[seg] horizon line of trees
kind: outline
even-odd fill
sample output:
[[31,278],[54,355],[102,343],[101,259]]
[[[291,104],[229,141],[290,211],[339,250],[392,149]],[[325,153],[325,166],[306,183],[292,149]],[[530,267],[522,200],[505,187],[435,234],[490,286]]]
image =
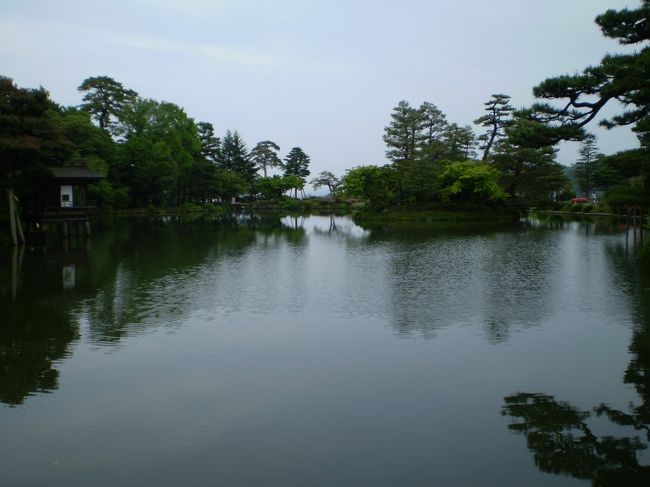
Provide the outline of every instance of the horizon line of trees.
[[[640,50],[627,54],[607,54],[598,65],[589,67],[578,73],[546,79],[532,90],[535,97],[553,102],[535,103],[530,107],[515,110],[509,103],[510,96],[495,93],[485,104],[485,113],[473,122],[485,131],[476,139],[469,128],[448,123],[444,114],[433,104],[426,102],[416,109],[403,100],[392,111],[390,124],[385,127],[384,140],[387,146],[386,156],[392,163],[381,166],[371,165],[355,167],[346,172],[343,186],[349,194],[364,198],[377,210],[397,205],[455,204],[536,206],[573,195],[573,184],[588,198],[595,192],[603,192],[607,203],[612,207],[633,206],[650,207],[650,193],[647,189],[650,175],[650,41],[650,0],[642,0],[638,8],[610,9],[595,19],[605,36],[618,40],[621,44],[638,46]],[[623,112],[599,122],[604,127],[632,126],[641,147],[605,156],[598,151],[595,137],[584,130],[612,100],[623,105]],[[557,163],[555,146],[561,141],[576,141],[581,143],[578,159],[570,170]],[[475,155],[476,143],[482,152],[480,162]],[[573,182],[567,178],[566,172],[573,174]]]
[[[650,49],[647,45],[650,0],[643,0],[639,9],[609,10],[595,19],[604,34],[626,45],[640,45],[640,51],[629,54],[605,56],[599,65],[587,68],[581,73],[546,79],[532,90],[537,98],[558,102],[557,106],[547,102],[516,110],[506,94],[494,94],[484,105],[484,114],[473,121],[483,132],[477,137],[471,127],[450,123],[440,109],[428,101],[415,108],[403,100],[394,108],[383,135],[389,164],[352,167],[340,178],[325,170],[310,181],[315,188],[327,187],[332,196],[341,195],[366,199],[372,209],[382,209],[393,205],[416,206],[437,204],[458,206],[495,205],[536,206],[572,194],[572,185],[556,158],[558,141],[567,140],[583,142],[574,173],[580,190],[588,196],[593,190],[604,191],[611,202],[648,206],[647,182],[650,165]],[[229,130],[220,138],[209,122],[195,122],[178,105],[146,98],[107,76],[89,77],[78,88],[84,98],[78,107],[61,107],[51,100],[46,90],[18,88],[9,77],[0,78],[0,183],[7,188],[24,186],[43,174],[48,166],[58,165],[72,157],[85,159],[91,167],[106,177],[93,187],[93,195],[104,206],[126,207],[227,201],[237,197],[276,199],[302,192],[310,172],[310,157],[299,147],[294,147],[281,159],[279,146],[271,140],[260,141],[250,151],[237,130]],[[640,141],[640,148],[603,157],[585,128],[612,99],[624,104],[623,112],[600,123],[606,127],[632,125]],[[282,173],[269,176],[271,169]]]
[[[20,190],[47,176],[48,167],[61,165],[70,160],[83,160],[92,169],[104,176],[104,180],[89,187],[90,197],[103,206],[111,207],[174,206],[232,200],[237,197],[260,198],[278,198],[292,191],[296,195],[303,190],[309,171],[310,158],[299,146],[293,147],[284,158],[280,158],[280,147],[270,140],[261,141],[250,150],[237,130],[227,130],[223,137],[216,136],[212,123],[193,121],[179,105],[141,97],[138,93],[107,76],[89,77],[77,88],[83,95],[82,103],[76,107],[63,107],[54,102],[44,88],[34,89],[20,88],[8,77],[0,76],[0,186]],[[270,175],[272,168],[281,174]]]

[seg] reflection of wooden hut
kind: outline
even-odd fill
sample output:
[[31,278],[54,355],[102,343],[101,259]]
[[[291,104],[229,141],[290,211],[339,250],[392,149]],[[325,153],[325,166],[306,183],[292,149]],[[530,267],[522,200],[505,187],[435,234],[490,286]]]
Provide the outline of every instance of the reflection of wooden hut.
[[87,184],[103,179],[100,174],[90,169],[83,162],[77,162],[58,167],[50,168],[51,176],[42,180],[39,186],[30,197],[31,201],[25,201],[25,220],[40,227],[45,224],[50,223],[62,224],[64,234],[68,234],[70,223],[84,224],[86,231],[90,231],[89,220],[90,211],[96,207],[87,200]]

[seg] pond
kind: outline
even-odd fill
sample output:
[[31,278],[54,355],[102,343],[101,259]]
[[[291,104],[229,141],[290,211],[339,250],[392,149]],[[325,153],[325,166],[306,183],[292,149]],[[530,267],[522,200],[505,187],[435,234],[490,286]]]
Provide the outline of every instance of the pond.
[[225,219],[126,219],[97,223],[92,239],[5,254],[0,279],[0,485],[262,485],[266,486],[339,485],[404,486],[437,485],[642,485],[649,479],[650,365],[650,277],[639,272],[632,235],[611,222],[528,221],[517,227],[433,229],[364,229],[346,217],[242,217]]

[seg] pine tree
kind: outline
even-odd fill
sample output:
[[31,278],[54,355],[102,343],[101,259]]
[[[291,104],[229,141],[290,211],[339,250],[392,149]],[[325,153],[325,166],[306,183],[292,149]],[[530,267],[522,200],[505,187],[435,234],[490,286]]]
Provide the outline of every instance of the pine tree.
[[206,160],[214,164],[218,164],[221,159],[221,142],[219,138],[215,136],[213,125],[207,122],[199,122],[197,125],[198,134],[201,144],[200,155]]
[[477,155],[473,148],[477,145],[473,129],[468,125],[461,127],[455,123],[447,127],[444,133],[444,154],[445,158],[451,161],[463,161],[472,159]]
[[600,164],[600,160],[602,156],[598,151],[596,143],[596,139],[594,135],[588,134],[583,141],[579,150],[579,158],[576,162],[575,173],[575,177],[579,187],[585,197],[589,198],[595,187],[594,177]]
[[392,121],[385,129],[384,140],[388,148],[386,152],[387,158],[392,161],[397,166],[404,162],[416,160],[419,154],[424,137],[422,132],[424,125],[424,118],[421,111],[410,106],[407,101],[400,101],[398,105],[391,115]]
[[420,131],[421,130],[418,155],[422,160],[431,163],[436,163],[442,158],[445,152],[445,133],[448,128],[445,114],[433,104],[425,101],[420,107],[419,111],[421,119]]
[[[284,176],[296,176],[304,183],[305,179],[310,173],[308,167],[310,163],[310,157],[299,147],[294,147],[285,158],[284,168],[285,168]],[[297,197],[298,188],[295,188],[295,196]]]
[[625,110],[616,115],[602,119],[599,124],[609,128],[636,124],[635,129],[643,143],[643,136],[650,128],[650,47],[647,43],[650,39],[650,0],[643,0],[637,9],[608,10],[594,19],[604,35],[617,40],[624,45],[638,45],[638,50],[622,54],[606,54],[598,65],[588,67],[579,73],[546,79],[532,90],[535,97],[550,100],[559,100],[559,108],[547,103],[535,103],[529,111],[527,117],[550,124],[551,130],[545,130],[548,142],[555,143],[561,140],[579,140],[582,136],[582,127],[594,120],[608,103],[613,100],[621,103]]
[[503,129],[513,124],[513,120],[512,116],[514,109],[509,103],[510,96],[502,94],[493,94],[488,102],[484,103],[487,114],[475,120],[474,124],[486,127],[487,131],[478,138],[481,143],[480,147],[483,151],[482,161],[486,161],[490,152],[495,142],[506,135]]
[[542,205],[549,202],[551,195],[562,191],[567,187],[569,182],[564,173],[563,167],[555,161],[557,152],[551,145],[539,146],[529,143],[530,133],[538,129],[537,122],[518,118],[514,124],[507,128],[506,137],[496,145],[494,153],[490,157],[491,162],[501,173],[501,183],[507,193],[516,201],[529,205]]
[[274,167],[282,167],[283,164],[277,153],[281,149],[278,145],[271,141],[266,140],[258,143],[251,152],[251,157],[253,161],[258,168],[262,168],[264,177],[267,177],[267,169]]
[[221,159],[220,164],[221,168],[233,171],[241,176],[247,182],[252,183],[256,173],[255,163],[252,161],[245,143],[241,138],[238,132],[228,130],[223,140],[221,151]]
[[313,186],[315,190],[323,186],[327,187],[330,193],[330,199],[334,199],[334,195],[337,190],[342,184],[342,180],[329,171],[323,171],[310,181]]
[[138,98],[137,92],[125,88],[122,84],[107,76],[99,76],[85,79],[78,88],[78,91],[85,93],[83,97],[82,109],[91,113],[93,118],[96,120],[100,128],[108,130],[115,128],[115,123],[111,121],[111,117],[120,118],[125,109],[134,104]]

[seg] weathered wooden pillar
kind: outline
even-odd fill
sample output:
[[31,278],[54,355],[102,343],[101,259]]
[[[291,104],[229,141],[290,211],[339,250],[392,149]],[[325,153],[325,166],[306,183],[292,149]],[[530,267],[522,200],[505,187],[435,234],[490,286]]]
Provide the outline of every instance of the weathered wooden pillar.
[[26,241],[21,222],[20,216],[18,211],[16,211],[15,215],[19,239],[22,244],[25,244]]
[[15,204],[13,195],[13,191],[10,187],[7,190],[7,195],[8,211],[10,230],[10,235],[13,246],[18,246],[17,237],[16,224],[14,206]]
[[17,296],[18,268],[18,249],[16,244],[12,249],[11,266],[11,289],[12,301],[15,301]]
[[85,228],[86,234],[87,236],[91,236],[91,227],[90,222],[91,221],[87,220],[85,222]]

